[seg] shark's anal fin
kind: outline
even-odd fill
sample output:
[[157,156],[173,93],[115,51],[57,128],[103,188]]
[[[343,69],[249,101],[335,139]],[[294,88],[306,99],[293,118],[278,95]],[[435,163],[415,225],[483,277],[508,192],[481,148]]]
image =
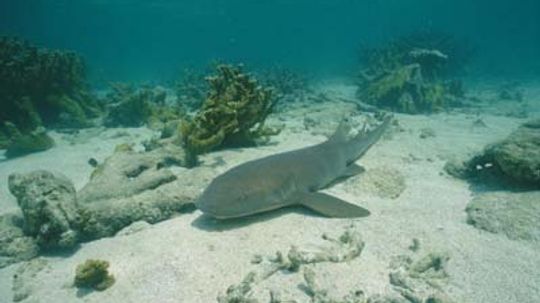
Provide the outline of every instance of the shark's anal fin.
[[341,218],[346,218],[365,217],[371,213],[366,209],[347,202],[333,196],[324,193],[314,192],[312,193],[306,193],[301,195],[299,203],[304,206],[316,212],[328,217]]

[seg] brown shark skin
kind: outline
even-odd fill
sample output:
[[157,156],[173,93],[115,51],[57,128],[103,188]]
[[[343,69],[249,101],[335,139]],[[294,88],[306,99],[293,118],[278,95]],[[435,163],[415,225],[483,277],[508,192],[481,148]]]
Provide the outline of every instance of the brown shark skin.
[[[197,208],[207,215],[220,219],[237,218],[251,215],[293,205],[302,205],[310,207],[307,197],[342,177],[349,176],[356,166],[354,162],[364,154],[373,144],[377,142],[391,121],[391,117],[387,117],[384,122],[373,130],[368,132],[363,132],[351,139],[347,139],[348,128],[340,125],[332,137],[323,143],[287,152],[276,154],[246,162],[230,169],[214,179],[202,194],[196,203]],[[349,217],[348,213],[340,214],[313,209],[325,215],[335,217]],[[344,201],[338,201],[346,204],[350,207],[357,207]]]

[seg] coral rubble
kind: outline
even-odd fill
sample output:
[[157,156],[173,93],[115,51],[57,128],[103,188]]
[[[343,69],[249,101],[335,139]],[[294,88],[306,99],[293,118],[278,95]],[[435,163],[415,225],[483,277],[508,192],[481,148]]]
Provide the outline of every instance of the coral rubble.
[[110,287],[114,284],[115,280],[114,276],[108,272],[109,262],[102,260],[98,260],[88,259],[83,263],[78,265],[76,269],[76,274],[74,280],[74,285],[79,288],[91,288],[100,291],[102,291]]
[[207,152],[222,146],[247,146],[254,145],[257,139],[264,139],[278,132],[264,126],[265,119],[271,113],[275,103],[272,97],[272,89],[264,88],[252,77],[242,71],[241,66],[219,65],[217,69],[218,74],[207,78],[210,87],[209,92],[199,111],[191,121],[184,121],[180,127],[180,131],[186,154],[186,161],[190,167],[197,164],[197,155]]

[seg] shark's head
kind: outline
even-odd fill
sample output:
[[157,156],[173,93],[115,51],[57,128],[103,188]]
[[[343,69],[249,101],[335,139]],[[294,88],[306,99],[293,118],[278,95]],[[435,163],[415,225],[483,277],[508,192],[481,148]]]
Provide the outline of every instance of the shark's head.
[[226,173],[226,174],[219,176],[210,183],[196,202],[196,207],[207,215],[220,219],[236,218],[246,216],[268,210],[272,204],[269,200],[273,196],[264,185],[257,179],[238,178],[238,176],[231,175]]

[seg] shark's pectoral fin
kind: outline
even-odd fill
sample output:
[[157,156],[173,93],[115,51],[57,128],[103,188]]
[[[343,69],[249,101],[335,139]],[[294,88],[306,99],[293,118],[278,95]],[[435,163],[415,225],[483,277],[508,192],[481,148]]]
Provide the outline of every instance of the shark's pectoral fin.
[[316,212],[328,217],[343,218],[366,217],[371,213],[366,209],[344,201],[336,197],[322,193],[315,192],[317,193],[306,193],[301,196],[299,203],[304,206]]
[[347,166],[345,171],[342,175],[341,178],[348,178],[359,174],[365,172],[365,168],[361,166],[354,163],[351,164]]

